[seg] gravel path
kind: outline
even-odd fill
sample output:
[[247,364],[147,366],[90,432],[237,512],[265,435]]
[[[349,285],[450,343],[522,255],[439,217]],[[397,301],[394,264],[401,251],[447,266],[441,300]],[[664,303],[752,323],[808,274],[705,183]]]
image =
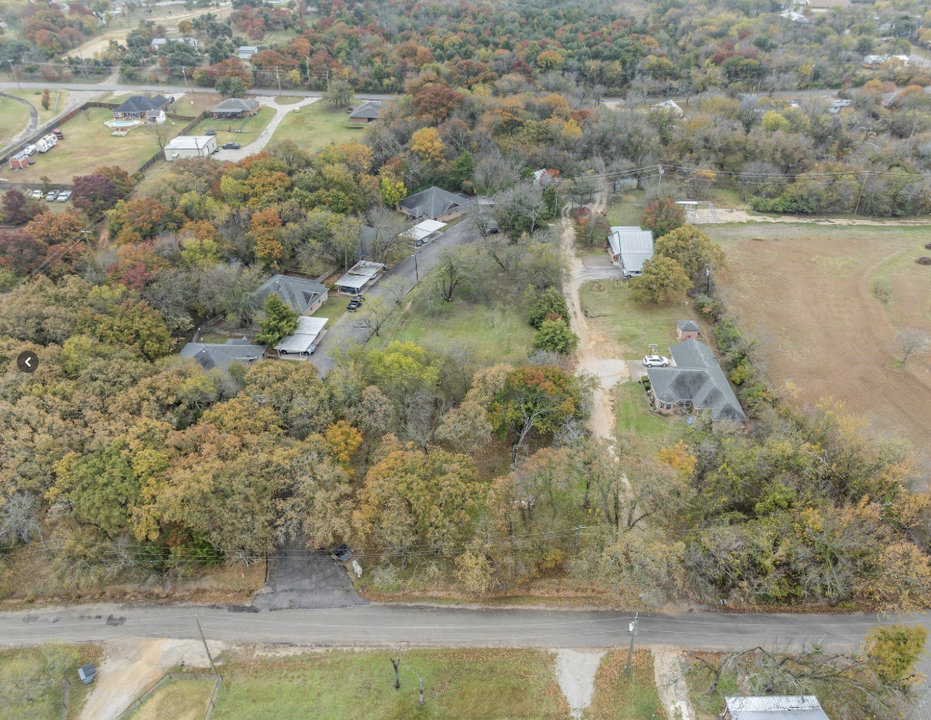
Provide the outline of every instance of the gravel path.
[[237,150],[220,150],[214,157],[219,160],[237,162],[264,149],[273,136],[275,131],[288,113],[296,108],[301,108],[317,102],[320,98],[307,98],[295,104],[279,105],[273,97],[267,96],[256,98],[261,104],[275,109],[276,113],[268,124],[251,143]]
[[654,682],[661,701],[669,717],[679,720],[695,720],[695,715],[689,697],[687,679],[685,675],[685,665],[683,655],[681,650],[664,646],[656,646],[652,648],[654,661]]
[[593,696],[595,677],[602,658],[605,653],[598,651],[584,651],[561,649],[557,651],[556,664],[556,673],[559,684],[568,702],[573,718],[581,719],[584,709],[590,705]]

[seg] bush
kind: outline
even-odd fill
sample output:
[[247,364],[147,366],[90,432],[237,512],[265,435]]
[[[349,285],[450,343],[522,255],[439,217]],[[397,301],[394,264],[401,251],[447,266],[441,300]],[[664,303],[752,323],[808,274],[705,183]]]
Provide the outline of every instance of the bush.
[[764,212],[794,214],[812,214],[818,211],[814,203],[806,198],[794,198],[790,199],[785,197],[771,198],[756,197],[751,199],[751,205],[752,209],[758,212]]
[[546,319],[555,319],[549,316],[553,316],[568,321],[569,315],[568,308],[564,297],[561,291],[555,287],[551,287],[544,291],[539,297],[534,311],[529,320],[529,324],[538,330]]
[[544,320],[534,338],[533,343],[534,350],[552,351],[561,354],[567,354],[572,352],[576,349],[579,338],[571,331],[562,317],[554,320]]
[[641,219],[641,226],[646,229],[651,230],[656,239],[682,226],[685,220],[685,213],[683,208],[675,203],[673,199],[668,197],[649,203],[646,207]]

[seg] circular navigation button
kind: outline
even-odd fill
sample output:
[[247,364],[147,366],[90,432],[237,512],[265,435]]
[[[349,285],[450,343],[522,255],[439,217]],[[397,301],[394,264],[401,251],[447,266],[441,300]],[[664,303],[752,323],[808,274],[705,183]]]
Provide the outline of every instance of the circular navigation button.
[[38,357],[34,351],[24,351],[17,356],[17,366],[21,372],[28,373],[33,373],[38,366]]

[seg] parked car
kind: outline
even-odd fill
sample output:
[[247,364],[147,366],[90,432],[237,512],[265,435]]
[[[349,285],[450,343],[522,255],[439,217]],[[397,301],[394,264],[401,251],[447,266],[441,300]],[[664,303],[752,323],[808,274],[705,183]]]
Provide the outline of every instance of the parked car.
[[34,155],[37,150],[36,144],[27,144],[22,150],[28,155]]
[[356,311],[361,305],[361,303],[350,301],[350,302],[347,307],[347,311],[352,312]]
[[655,355],[648,355],[643,357],[643,365],[647,367],[667,367],[671,363],[669,359],[663,356]]
[[330,554],[338,561],[343,562],[350,560],[353,556],[352,552],[348,545],[344,543],[330,550]]
[[72,195],[72,190],[64,190],[59,193],[57,198],[57,202],[62,203],[68,202]]
[[56,202],[58,195],[58,191],[48,191],[44,199],[48,202]]
[[242,146],[238,143],[234,142],[227,142],[222,145],[222,149],[240,149],[241,147]]
[[216,130],[207,130],[206,132],[205,130],[205,135],[210,136],[215,136],[216,134]]
[[360,294],[352,295],[351,302],[359,303],[363,303],[365,300],[364,296]]
[[54,135],[60,140],[64,140],[64,135],[62,131],[60,129],[57,129],[53,130]]
[[31,196],[35,199],[42,199],[43,195],[42,191],[37,189],[37,190],[32,191]]

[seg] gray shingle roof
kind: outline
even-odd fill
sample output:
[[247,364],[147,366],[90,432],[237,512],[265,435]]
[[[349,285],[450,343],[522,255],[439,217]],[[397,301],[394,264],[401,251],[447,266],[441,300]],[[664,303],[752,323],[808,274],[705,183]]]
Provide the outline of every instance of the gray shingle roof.
[[156,110],[166,105],[168,101],[165,97],[158,95],[151,98],[144,96],[133,96],[129,98],[116,108],[114,112],[126,113],[130,112],[135,113],[142,113],[152,110]]
[[694,339],[690,339],[672,346],[671,351],[675,366],[664,368],[649,368],[647,372],[655,395],[661,402],[676,403],[690,400],[696,409],[709,409],[713,420],[745,421],[747,417],[742,409],[736,396],[710,347]]
[[380,111],[383,105],[382,101],[375,100],[365,102],[355,108],[349,116],[351,120],[359,118],[364,119],[377,119]]
[[464,196],[446,191],[435,186],[410,196],[402,201],[400,205],[408,214],[416,218],[423,218],[436,219],[441,216],[470,205],[472,201]]
[[699,326],[696,322],[689,320],[684,321],[678,321],[677,324],[678,329],[685,332],[687,331],[696,332],[700,330]]
[[214,113],[237,113],[250,112],[258,108],[259,104],[255,99],[228,98],[215,106],[211,111]]
[[730,715],[731,720],[830,720],[815,696],[768,696],[764,697],[725,697],[725,703]]
[[270,293],[276,293],[286,305],[299,315],[305,313],[318,297],[327,292],[326,286],[311,280],[281,275],[275,275],[260,286],[253,296],[260,305]]
[[251,344],[246,338],[241,339],[232,339],[223,344],[187,343],[178,355],[182,357],[194,358],[206,371],[215,368],[226,372],[232,362],[242,362],[246,367],[260,360],[265,350],[264,346]]
[[652,257],[654,252],[652,231],[644,230],[638,226],[611,226],[608,241],[614,254],[619,255],[625,271],[632,272],[641,272],[644,262]]

